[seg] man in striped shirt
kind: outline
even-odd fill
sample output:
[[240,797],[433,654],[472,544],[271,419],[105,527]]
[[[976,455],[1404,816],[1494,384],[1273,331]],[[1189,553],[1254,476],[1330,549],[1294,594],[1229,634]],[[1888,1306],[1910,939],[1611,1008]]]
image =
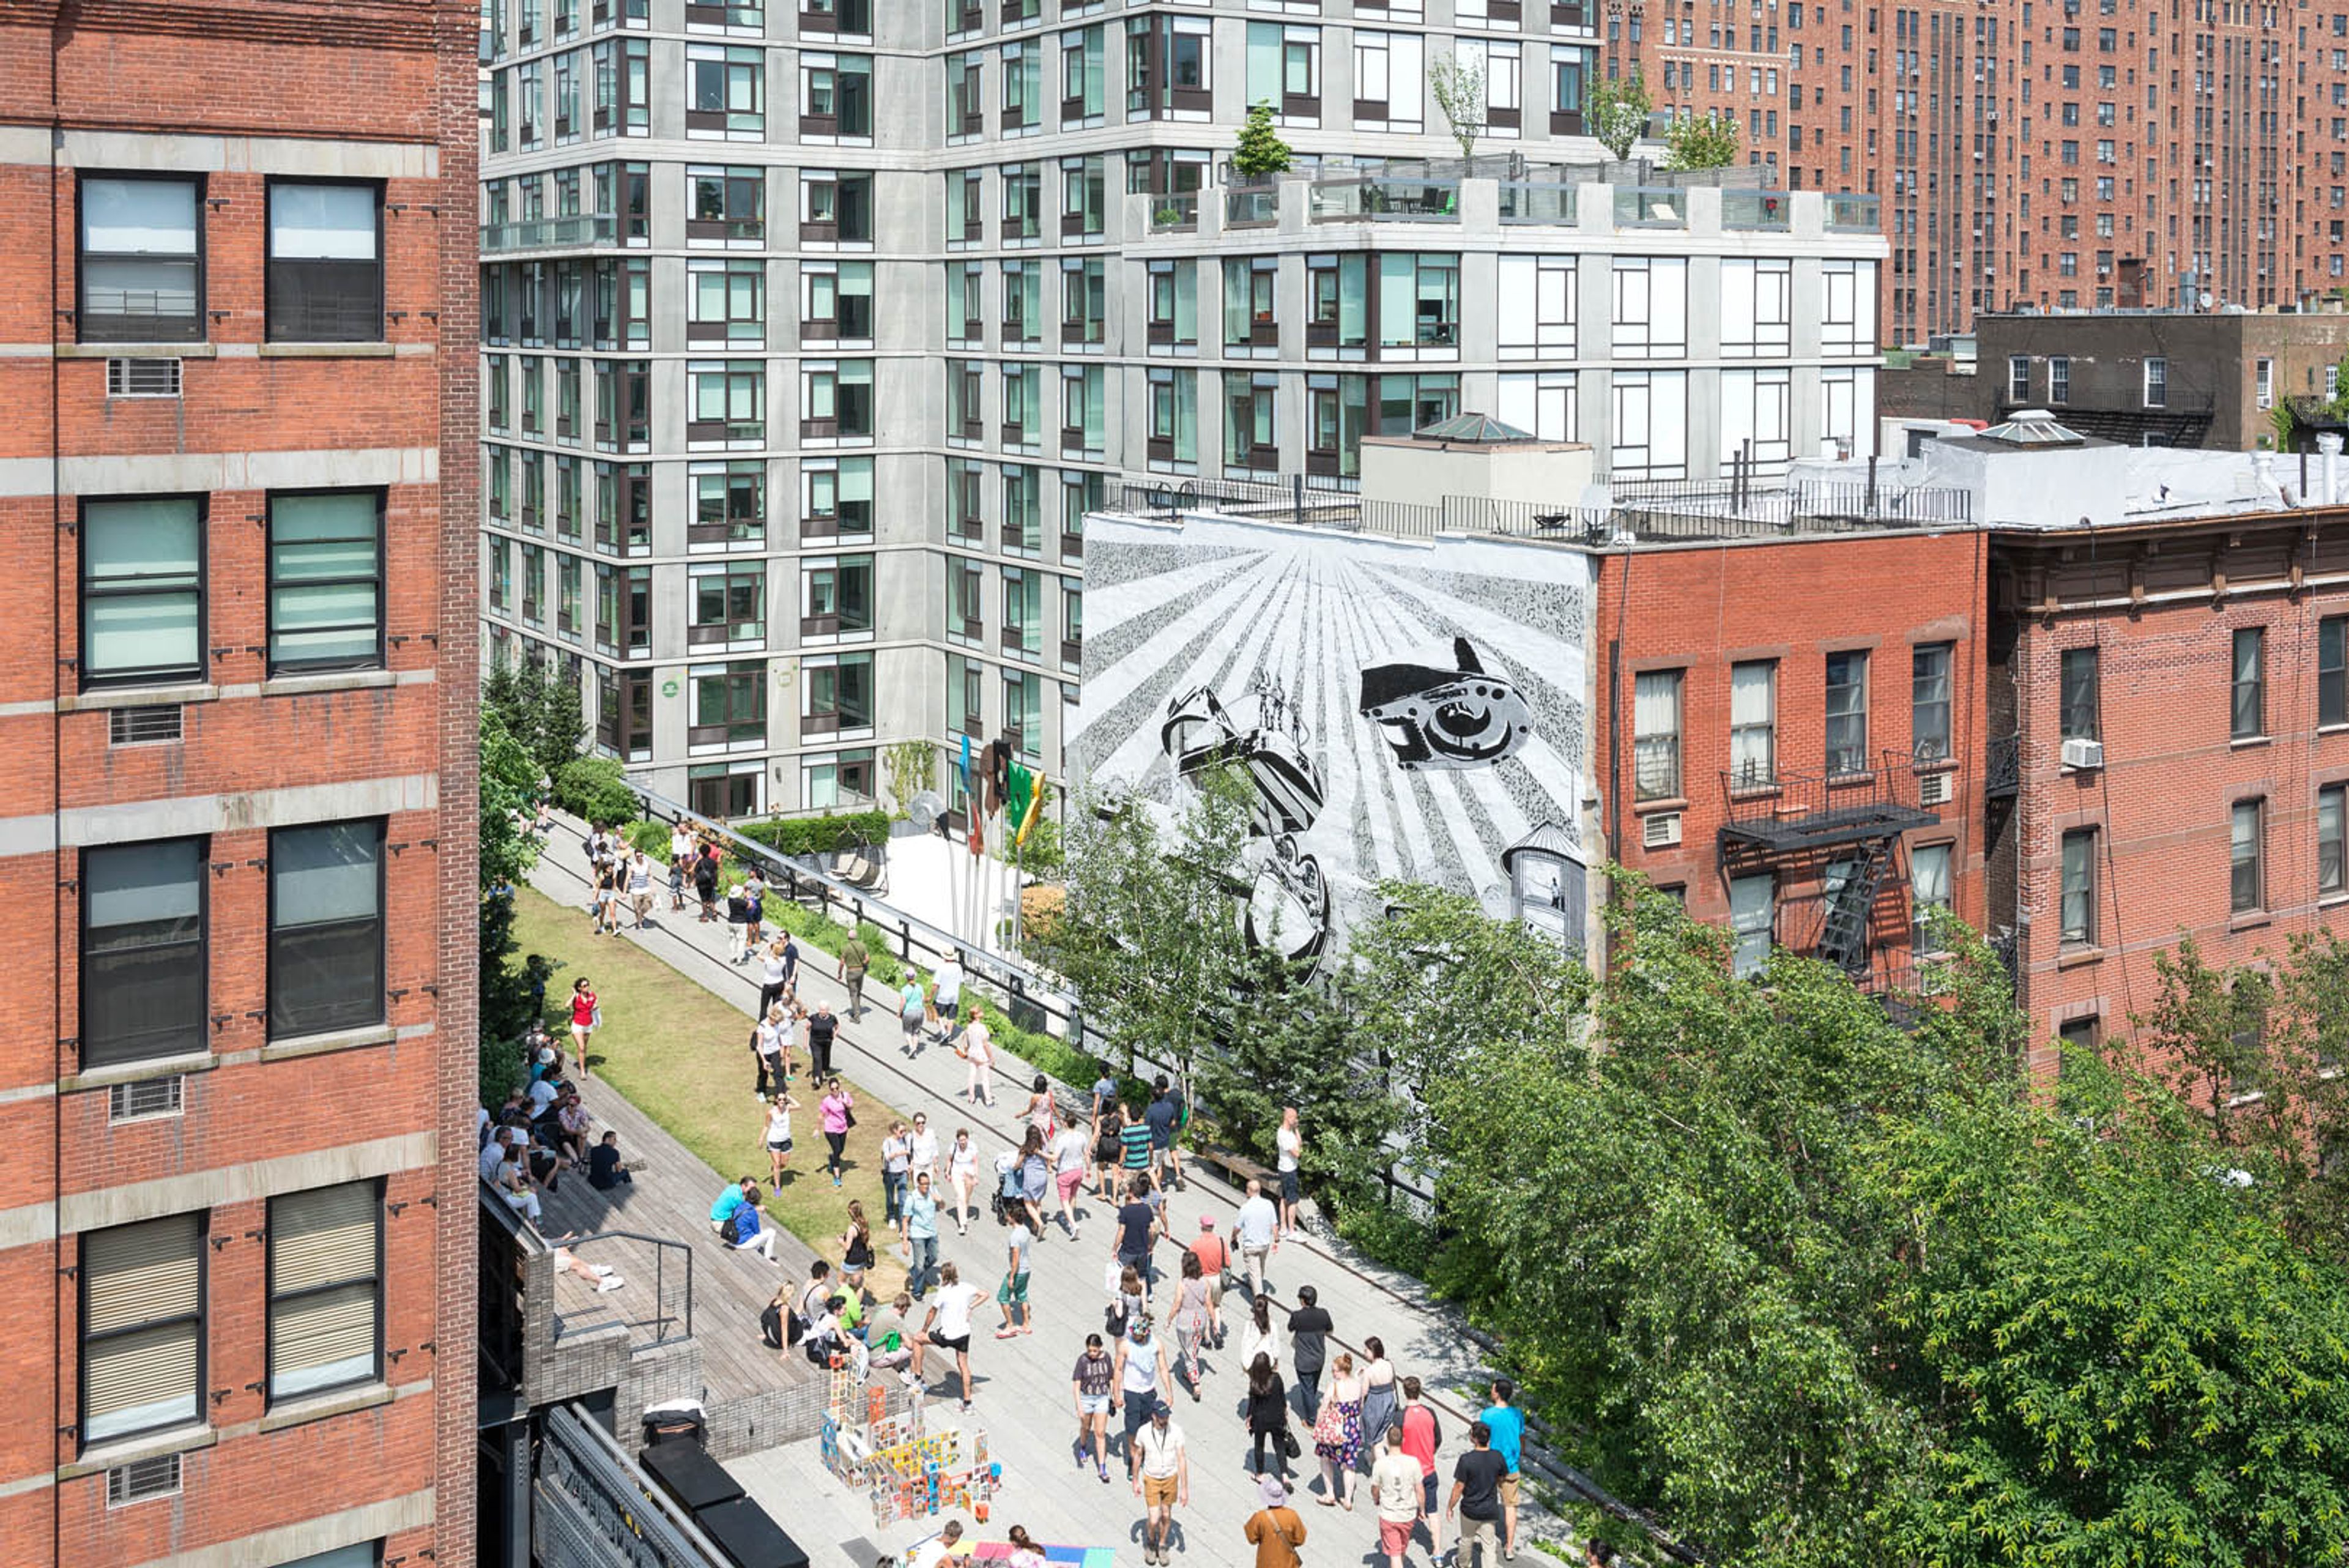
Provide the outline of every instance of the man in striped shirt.
[[1150,1163],[1152,1142],[1151,1131],[1146,1122],[1134,1115],[1127,1103],[1121,1101],[1119,1107],[1121,1162],[1124,1180],[1130,1190],[1138,1177],[1146,1173]]

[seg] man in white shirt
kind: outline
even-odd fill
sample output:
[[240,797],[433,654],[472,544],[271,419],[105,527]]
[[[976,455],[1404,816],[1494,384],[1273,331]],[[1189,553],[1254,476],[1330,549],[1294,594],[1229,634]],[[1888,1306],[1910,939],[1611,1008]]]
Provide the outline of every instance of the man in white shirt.
[[1167,1542],[1173,1511],[1178,1503],[1188,1506],[1187,1442],[1182,1428],[1172,1420],[1170,1407],[1162,1400],[1154,1407],[1150,1423],[1138,1433],[1133,1447],[1134,1491],[1144,1500],[1146,1513],[1144,1530],[1145,1564],[1169,1563]]
[[959,1521],[949,1521],[938,1535],[914,1547],[906,1561],[907,1568],[944,1568],[958,1561],[955,1549],[963,1535],[963,1528]]
[[499,1179],[501,1168],[509,1157],[512,1128],[501,1127],[494,1130],[481,1150],[479,1158],[480,1174],[482,1179],[495,1183]]
[[949,953],[935,973],[936,1013],[943,1026],[942,1043],[951,1045],[961,1032],[962,1026],[958,1005],[965,978],[958,953]]
[[955,1263],[947,1262],[939,1269],[940,1288],[935,1294],[920,1336],[915,1341],[911,1366],[905,1376],[911,1386],[923,1386],[926,1354],[933,1346],[953,1352],[958,1376],[962,1411],[972,1409],[972,1383],[968,1355],[973,1312],[985,1294],[977,1287],[961,1282]]
[[1379,1522],[1381,1550],[1387,1555],[1389,1568],[1403,1568],[1404,1555],[1422,1514],[1422,1481],[1419,1462],[1402,1450],[1403,1430],[1399,1424],[1389,1426],[1370,1480]]
[[641,930],[646,929],[652,901],[652,866],[645,852],[640,848],[635,851],[627,866],[628,889],[635,929]]
[[1265,1269],[1278,1231],[1279,1214],[1272,1200],[1262,1193],[1260,1183],[1253,1179],[1247,1183],[1246,1198],[1236,1217],[1235,1234],[1249,1283],[1251,1300],[1262,1299],[1266,1292]]

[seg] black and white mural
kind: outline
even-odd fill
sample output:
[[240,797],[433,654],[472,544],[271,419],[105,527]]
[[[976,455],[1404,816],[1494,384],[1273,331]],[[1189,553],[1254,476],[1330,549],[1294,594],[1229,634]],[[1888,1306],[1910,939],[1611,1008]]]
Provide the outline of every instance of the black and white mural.
[[1478,897],[1486,909],[1579,946],[1586,865],[1580,833],[1592,575],[1580,553],[1497,540],[1402,541],[1195,516],[1179,522],[1093,518],[1087,523],[1084,661],[1081,701],[1065,746],[1072,780],[1176,809],[1199,770],[1228,762],[1243,767],[1256,792],[1247,857],[1254,885],[1234,896],[1234,918],[1251,939],[1305,961],[1340,950],[1348,928],[1382,914],[1376,884],[1389,878],[1434,883]]

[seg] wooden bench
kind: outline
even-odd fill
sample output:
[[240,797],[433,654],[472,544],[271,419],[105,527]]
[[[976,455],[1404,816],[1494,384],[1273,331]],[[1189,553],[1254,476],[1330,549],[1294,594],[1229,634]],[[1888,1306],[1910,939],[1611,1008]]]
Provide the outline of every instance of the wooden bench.
[[1258,1180],[1265,1194],[1278,1200],[1278,1182],[1277,1174],[1243,1153],[1221,1147],[1204,1145],[1186,1151],[1191,1159],[1214,1168],[1223,1173],[1231,1187],[1243,1189],[1248,1180]]

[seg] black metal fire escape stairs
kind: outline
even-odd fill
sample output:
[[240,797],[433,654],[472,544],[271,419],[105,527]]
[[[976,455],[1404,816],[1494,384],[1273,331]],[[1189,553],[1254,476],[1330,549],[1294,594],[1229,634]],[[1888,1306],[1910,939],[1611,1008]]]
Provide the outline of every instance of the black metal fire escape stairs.
[[1780,931],[1781,943],[1862,977],[1869,971],[1871,919],[1887,878],[1899,874],[1904,834],[1940,822],[1939,814],[1919,803],[1915,760],[1906,753],[1886,752],[1870,766],[1846,766],[1814,774],[1777,773],[1766,779],[1723,774],[1725,813],[1720,834],[1722,861],[1733,876],[1767,867],[1783,875],[1802,868],[1822,874],[1840,867],[1841,881],[1825,888],[1820,921],[1809,940],[1787,940],[1796,933]]

